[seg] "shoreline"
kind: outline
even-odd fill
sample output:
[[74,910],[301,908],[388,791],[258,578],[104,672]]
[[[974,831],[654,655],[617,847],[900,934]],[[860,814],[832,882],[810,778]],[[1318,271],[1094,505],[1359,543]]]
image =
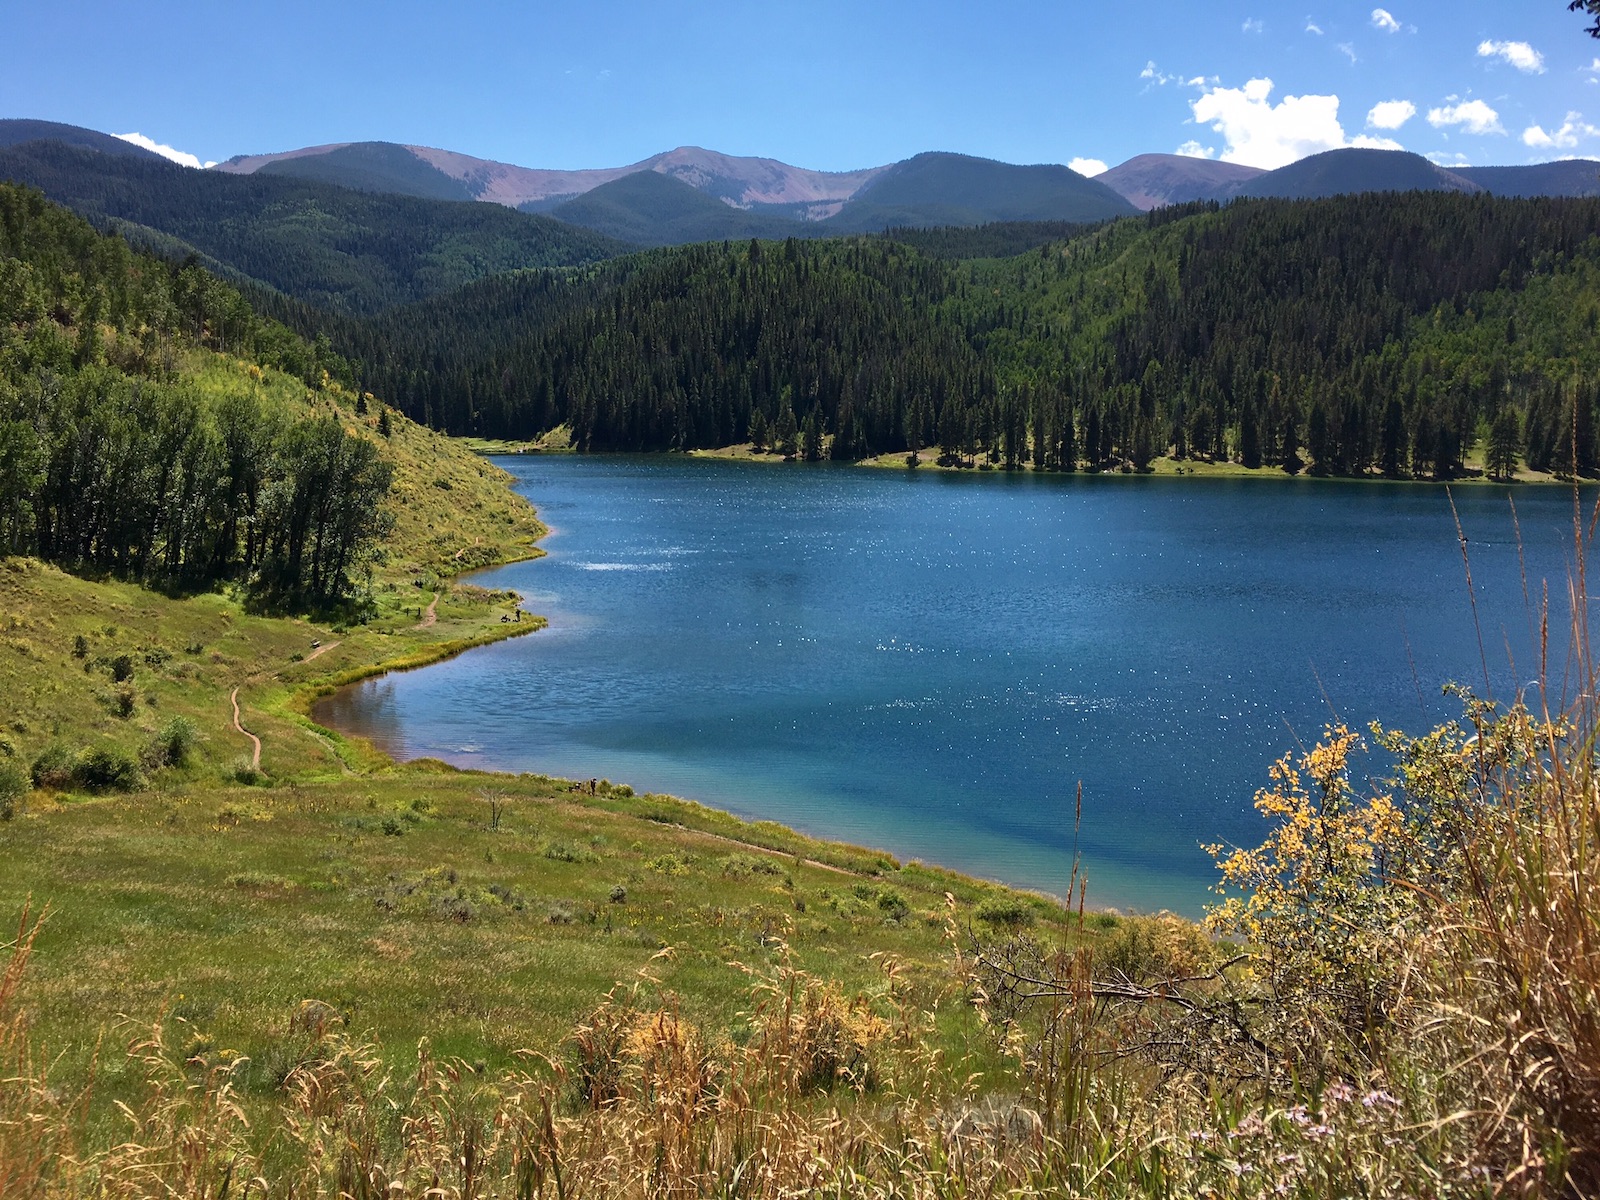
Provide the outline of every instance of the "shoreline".
[[[1025,462],[1013,469],[987,462],[940,464],[932,457],[925,457],[915,466],[908,465],[905,454],[892,453],[847,462],[821,461],[828,465],[884,471],[920,472],[976,477],[1113,478],[1239,480],[1253,479],[1297,482],[1406,485],[1428,487],[1501,487],[1509,489],[1556,486],[1581,488],[1600,485],[1600,479],[1565,478],[1550,472],[1536,472],[1523,468],[1512,479],[1492,479],[1481,471],[1445,481],[1411,476],[1316,474],[1304,470],[1290,474],[1275,466],[1248,468],[1236,463],[1216,463],[1195,459],[1157,458],[1145,472],[1125,467],[1097,470],[1044,470]],[[657,451],[582,451],[568,444],[547,446],[542,440],[524,441],[473,438],[462,440],[468,450],[483,457],[607,456],[683,458],[773,466],[814,466],[801,460],[754,450],[749,442],[723,447]]]
[[[667,805],[679,819],[664,823],[655,815],[640,813],[644,818],[764,854],[802,858],[809,865],[867,880],[887,871],[913,867],[967,885],[995,887],[1044,900],[1067,911],[1073,908],[1071,898],[1045,888],[1024,886],[996,877],[977,875],[921,858],[906,858],[889,850],[836,839],[779,822],[669,793],[636,790],[623,784],[640,807]],[[428,755],[402,759],[363,736],[316,720],[312,713],[318,701],[388,674],[423,670],[475,650],[548,629],[548,617],[529,612],[530,622],[487,628],[478,634],[453,639],[377,662],[350,667],[333,674],[291,683],[281,704],[269,706],[310,733],[327,741],[345,767],[365,773],[373,769],[447,770],[458,775],[513,781],[531,776],[556,780],[581,797],[584,781],[533,773],[463,766]],[[449,579],[451,583],[493,570],[546,557],[549,553],[538,544],[558,530],[539,514],[540,533],[526,553],[473,568]],[[1091,916],[1116,917],[1140,911],[1119,906],[1088,906],[1083,911]],[[810,853],[804,856],[775,843],[797,838]],[[604,798],[614,800],[619,785],[607,780],[613,790]],[[515,592],[519,609],[527,601],[523,593]]]

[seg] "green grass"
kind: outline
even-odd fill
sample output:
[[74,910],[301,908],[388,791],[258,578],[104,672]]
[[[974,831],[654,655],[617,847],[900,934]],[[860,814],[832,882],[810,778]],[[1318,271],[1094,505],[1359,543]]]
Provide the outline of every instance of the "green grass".
[[[875,987],[888,954],[933,993],[948,983],[946,893],[968,910],[1005,890],[868,849],[814,840],[769,822],[749,823],[693,802],[601,784],[593,794],[561,780],[461,772],[432,761],[397,765],[366,744],[317,727],[307,716],[314,697],[353,680],[540,628],[541,620],[510,621],[518,598],[457,581],[467,569],[533,555],[543,526],[503,473],[465,447],[394,416],[389,439],[377,434],[379,406],[331,386],[320,391],[217,357],[196,357],[192,376],[206,389],[258,387],[337,416],[384,446],[395,466],[394,531],[370,578],[368,619],[262,614],[235,592],[170,597],[117,579],[88,580],[31,559],[0,560],[0,758],[25,770],[45,750],[111,749],[137,758],[175,716],[193,722],[194,747],[182,766],[146,765],[140,790],[94,796],[35,789],[0,831],[0,913],[47,904],[52,912],[30,968],[27,996],[33,1039],[64,1087],[98,1076],[92,1126],[105,1133],[113,1100],[131,1096],[137,1067],[118,1048],[159,1020],[175,1041],[248,1055],[247,1094],[265,1098],[294,1050],[289,1021],[305,999],[323,1001],[403,1067],[426,1037],[437,1052],[505,1068],[523,1048],[553,1049],[611,987],[651,975],[706,1029],[735,1030],[750,993],[743,966],[768,967],[786,944],[810,970],[853,991]],[[973,1036],[971,1011],[953,1008],[939,1019],[952,1049]],[[251,742],[233,727],[231,695],[237,687],[244,727],[262,738],[261,773],[248,771]],[[1049,929],[1064,930],[1066,914],[1048,901],[1025,897]],[[421,620],[437,595],[435,623]]]
[[[893,954],[930,982],[945,975],[944,890],[976,888],[917,867],[855,877],[819,863],[840,853],[788,834],[795,855],[765,853],[659,820],[667,798],[576,797],[559,781],[480,776],[421,766],[323,782],[248,788],[198,781],[127,796],[36,800],[25,817],[0,826],[0,855],[9,865],[0,900],[13,913],[28,896],[54,910],[30,971],[36,1038],[70,1079],[86,1074],[96,1043],[125,1014],[137,1027],[165,1015],[260,1064],[273,1062],[298,1003],[314,997],[405,1060],[423,1036],[440,1052],[506,1068],[519,1048],[553,1048],[613,984],[649,973],[680,996],[685,1013],[707,1027],[728,1028],[747,997],[747,978],[730,963],[770,964],[781,939],[812,969],[855,991],[879,975],[872,954]],[[110,1054],[101,1064],[102,1086],[115,1090],[126,1065]],[[506,807],[496,830],[485,790],[503,792]],[[900,894],[906,906],[892,910],[877,902],[885,888]]]

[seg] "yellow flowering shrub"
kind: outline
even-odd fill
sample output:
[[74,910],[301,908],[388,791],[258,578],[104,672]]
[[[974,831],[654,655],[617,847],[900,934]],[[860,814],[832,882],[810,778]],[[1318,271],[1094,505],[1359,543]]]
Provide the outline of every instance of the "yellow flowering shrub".
[[1262,1011],[1254,1035],[1285,1069],[1313,1060],[1340,1062],[1364,1057],[1401,996],[1405,965],[1414,949],[1413,932],[1419,897],[1395,869],[1408,862],[1414,832],[1390,792],[1359,795],[1350,782],[1350,758],[1362,748],[1360,736],[1343,725],[1329,726],[1322,741],[1297,759],[1285,757],[1271,768],[1271,785],[1257,794],[1254,806],[1274,824],[1265,841],[1256,849],[1207,847],[1220,868],[1222,901],[1209,911],[1208,926],[1216,934],[1242,942],[1244,963],[1236,978]]

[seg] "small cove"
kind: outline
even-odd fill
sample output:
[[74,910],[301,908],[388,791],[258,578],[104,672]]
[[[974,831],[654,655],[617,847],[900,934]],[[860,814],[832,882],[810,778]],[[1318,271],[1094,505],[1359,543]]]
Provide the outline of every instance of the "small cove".
[[[1214,875],[1202,843],[1257,843],[1264,827],[1250,804],[1273,759],[1315,739],[1335,713],[1356,726],[1375,719],[1416,732],[1460,712],[1439,686],[1484,676],[1455,527],[1444,488],[1289,480],[966,475],[730,464],[669,457],[528,457],[500,459],[552,527],[545,558],[481,573],[473,582],[518,590],[551,627],[424,669],[356,684],[317,704],[316,718],[404,758],[433,756],[471,768],[608,778],[1028,887],[1061,892],[1070,872],[1075,787],[1083,782],[1082,850],[1093,904],[1198,913]],[[1456,488],[1492,679],[1502,694],[1536,674],[1507,488]],[[1534,599],[1544,578],[1559,603],[1572,557],[1572,493],[1561,488],[1513,489]]]

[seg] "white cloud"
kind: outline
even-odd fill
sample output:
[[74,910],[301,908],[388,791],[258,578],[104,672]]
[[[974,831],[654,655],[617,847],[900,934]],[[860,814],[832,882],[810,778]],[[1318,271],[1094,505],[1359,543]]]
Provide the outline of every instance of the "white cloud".
[[1374,27],[1382,31],[1393,34],[1400,32],[1402,27],[1399,21],[1387,10],[1380,7],[1371,11],[1371,22]]
[[1339,96],[1287,96],[1275,106],[1269,98],[1274,86],[1269,78],[1250,79],[1243,88],[1213,88],[1191,104],[1195,120],[1224,135],[1226,143],[1221,159],[1273,170],[1306,156],[1349,145],[1338,118]]
[[1242,25],[1242,32],[1249,33],[1260,33],[1264,31],[1264,21],[1252,18],[1244,21]]
[[1520,71],[1531,74],[1540,74],[1546,72],[1543,55],[1526,42],[1505,42],[1486,40],[1479,44],[1477,51],[1479,57],[1499,58]]
[[1436,128],[1442,129],[1449,126],[1459,126],[1469,133],[1478,135],[1506,133],[1497,112],[1482,100],[1473,100],[1428,110],[1427,121]]
[[1181,82],[1181,76],[1166,73],[1160,70],[1154,61],[1150,60],[1140,73],[1139,78],[1146,81],[1151,86],[1163,86],[1171,82]]
[[1163,70],[1151,59],[1138,75],[1146,84],[1146,90],[1171,84],[1203,90],[1220,82],[1219,76],[1208,77],[1203,74],[1187,77],[1175,72],[1170,73]]
[[1459,152],[1434,151],[1424,155],[1428,160],[1439,166],[1447,168],[1471,166],[1468,156]]
[[217,164],[213,161],[201,162],[196,155],[177,150],[171,146],[159,143],[138,131],[124,134],[116,134],[115,137],[153,152],[181,165],[198,169],[203,167],[209,168]]
[[1600,134],[1600,130],[1584,121],[1580,112],[1568,112],[1562,126],[1550,133],[1538,125],[1532,125],[1522,133],[1523,143],[1533,149],[1547,150],[1554,149],[1574,149],[1581,139],[1594,137]]
[[1369,111],[1366,120],[1366,127],[1387,130],[1397,130],[1417,114],[1416,106],[1408,100],[1392,100],[1378,103]]
[[1070,160],[1068,165],[1070,169],[1080,174],[1090,177],[1094,177],[1104,173],[1109,169],[1107,164],[1101,160],[1090,158],[1077,157]]
[[1351,63],[1355,64],[1358,60],[1357,56],[1352,43],[1346,42],[1337,44],[1337,49],[1346,55]]
[[1324,36],[1324,30],[1312,20],[1308,18],[1305,28],[1305,32],[1318,36]]
[[[1273,169],[1316,153],[1348,147],[1391,150],[1404,149],[1399,142],[1387,137],[1364,135],[1348,137],[1338,117],[1340,98],[1336,95],[1286,96],[1275,105],[1270,99],[1274,85],[1270,79],[1260,78],[1249,80],[1243,88],[1214,87],[1191,104],[1196,123],[1207,124],[1226,139],[1222,154],[1191,139],[1175,152],[1181,155],[1210,158]],[[1398,128],[1403,120],[1391,125],[1377,125],[1382,129]],[[1406,101],[1390,101],[1388,105],[1407,105]]]

